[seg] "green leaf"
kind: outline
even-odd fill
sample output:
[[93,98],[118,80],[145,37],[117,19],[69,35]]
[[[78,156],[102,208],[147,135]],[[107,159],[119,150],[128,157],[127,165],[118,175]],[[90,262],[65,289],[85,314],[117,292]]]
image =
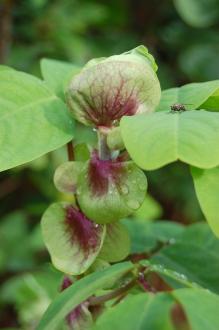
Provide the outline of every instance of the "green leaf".
[[140,261],[140,264],[146,267],[147,267],[146,272],[147,273],[154,272],[160,274],[164,279],[168,279],[169,284],[170,283],[175,282],[179,283],[180,286],[183,286],[191,288],[196,288],[200,286],[195,283],[190,281],[189,281],[187,277],[184,274],[176,272],[175,270],[167,268],[160,264],[151,264],[148,259],[146,260],[144,260]]
[[194,244],[206,249],[210,251],[214,251],[214,252],[219,254],[219,240],[213,233],[209,226],[206,222],[199,222],[185,227],[185,229],[177,239],[183,242],[191,242]]
[[219,293],[219,256],[218,251],[210,250],[204,246],[197,245],[192,242],[185,240],[186,241],[176,243],[166,247],[161,250],[155,255],[151,259],[152,263],[159,264],[164,267],[175,271],[180,274],[186,279],[190,282],[194,282],[200,286],[201,286],[217,293]]
[[45,243],[50,253],[54,266],[58,269],[65,273],[72,274],[80,274],[86,271],[94,261],[99,253],[102,246],[105,235],[105,226],[97,225],[88,219],[77,209],[70,204],[66,203],[54,203],[47,209],[42,218],[42,230]]
[[207,1],[205,0],[174,0],[175,7],[182,18],[186,23],[194,27],[199,28],[209,27],[210,26],[217,22],[219,15],[219,10],[218,1],[216,0]]
[[1,152],[0,163],[0,171],[5,170],[30,161],[41,156],[46,153],[60,147],[72,139],[73,135],[73,125],[66,108],[63,102],[58,98],[46,87],[44,82],[30,75],[12,70],[4,70],[0,72],[0,148]]
[[117,262],[122,260],[126,258],[128,255],[130,251],[130,239],[129,234],[125,226],[120,223],[116,222],[118,223],[108,224],[106,227],[106,235],[102,248],[98,257],[109,262]]
[[217,237],[219,237],[219,167],[214,168],[212,169],[204,170],[192,167],[191,171],[194,183],[196,194],[200,204],[202,210],[211,228]]
[[65,88],[67,84],[68,79],[74,75],[80,72],[81,68],[71,63],[64,62],[51,59],[46,59],[46,58],[41,60],[41,69],[43,78],[51,89],[55,92],[56,95],[60,97],[64,100],[65,98],[64,94]]
[[185,228],[178,223],[167,221],[158,221],[154,222],[136,219],[134,218],[132,219],[126,219],[122,221],[126,226],[129,232],[131,239],[131,253],[138,253],[149,252],[163,244],[168,244],[175,241],[183,232]]
[[173,88],[165,90],[162,93],[160,103],[156,109],[156,111],[161,111],[170,110],[170,106],[175,103],[185,104],[186,109],[192,110],[196,109],[217,110],[219,111],[219,80],[215,80],[206,82],[198,83],[190,83],[178,88]]
[[1,71],[10,70],[15,70],[12,68],[4,65],[0,65],[0,73]]
[[219,329],[219,315],[218,311],[219,301],[219,297],[216,295],[205,290],[197,289],[182,289],[171,292],[172,294],[182,306],[184,310],[192,330],[214,330]]
[[126,263],[117,264],[106,269],[102,271],[91,274],[80,280],[76,282],[57,296],[49,307],[41,320],[39,325],[36,330],[54,330],[58,328],[60,323],[69,312],[92,295],[99,289],[100,289],[110,280],[114,278],[115,280],[118,279],[133,269],[133,265],[129,262],[124,262]]
[[202,168],[209,168],[214,167],[219,164],[219,150],[218,146],[219,134],[219,114],[217,113],[201,110],[199,111],[186,111],[182,113],[174,113],[160,112],[146,115],[139,115],[132,117],[123,117],[120,124],[123,138],[125,145],[130,155],[136,164],[140,167],[147,170],[153,170],[175,161],[180,160],[186,163]]
[[77,184],[78,178],[79,175],[83,166],[83,162],[70,161],[62,164],[56,169],[54,177],[54,183],[57,189],[61,192],[74,194],[76,191]]
[[110,307],[106,312],[101,315],[97,321],[96,325],[91,329],[96,330],[109,330],[113,329],[120,330],[126,329],[127,330],[173,330],[173,325],[172,327],[170,312],[174,302],[173,298],[169,294],[163,293],[159,293],[155,295],[145,293],[141,293],[136,295],[131,295],[121,302],[114,307]]
[[147,187],[147,181],[144,173],[132,162],[125,162],[101,160],[95,155],[93,155],[91,160],[82,170],[78,182],[77,196],[79,204],[83,212],[92,220],[98,223],[107,223],[115,221],[130,214],[137,209],[138,209],[144,200]]

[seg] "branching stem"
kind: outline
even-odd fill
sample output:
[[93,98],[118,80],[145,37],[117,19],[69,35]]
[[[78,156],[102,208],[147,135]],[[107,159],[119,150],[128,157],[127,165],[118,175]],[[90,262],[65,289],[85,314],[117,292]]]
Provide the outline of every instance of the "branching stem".
[[125,285],[104,295],[96,297],[91,297],[89,301],[89,305],[92,306],[101,304],[107,301],[120,296],[122,295],[132,288],[136,283],[136,279],[133,279]]

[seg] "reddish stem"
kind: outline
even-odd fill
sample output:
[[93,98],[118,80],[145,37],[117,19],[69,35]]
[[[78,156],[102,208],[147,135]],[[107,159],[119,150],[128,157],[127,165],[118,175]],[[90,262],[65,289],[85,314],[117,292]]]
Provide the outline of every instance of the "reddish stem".
[[67,143],[67,147],[68,159],[70,161],[74,161],[74,150],[72,141],[71,141]]

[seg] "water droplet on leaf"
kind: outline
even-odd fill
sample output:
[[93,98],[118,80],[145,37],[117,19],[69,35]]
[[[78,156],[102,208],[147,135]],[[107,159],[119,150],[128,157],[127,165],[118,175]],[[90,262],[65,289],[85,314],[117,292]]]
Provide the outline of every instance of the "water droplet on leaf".
[[181,280],[186,281],[187,281],[187,277],[183,274],[180,274],[180,276]]
[[129,193],[129,189],[127,185],[122,185],[121,188],[121,192],[126,195]]
[[169,240],[169,244],[175,244],[176,242],[175,238],[170,238]]
[[138,185],[139,189],[142,191],[146,190],[146,186],[144,182],[140,181],[139,180]]
[[140,207],[140,203],[136,200],[131,200],[127,201],[128,208],[129,207],[134,210],[138,209]]

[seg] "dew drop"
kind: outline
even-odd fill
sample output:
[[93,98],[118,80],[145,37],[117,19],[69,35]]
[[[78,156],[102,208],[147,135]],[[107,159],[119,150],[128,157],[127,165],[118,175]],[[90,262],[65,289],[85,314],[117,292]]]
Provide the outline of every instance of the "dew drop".
[[127,185],[122,185],[121,188],[121,192],[125,195],[127,195],[129,193],[129,189]]
[[164,272],[165,271],[166,273],[166,269],[161,265],[153,265],[153,270],[159,272]]
[[181,274],[175,271],[173,271],[173,274],[176,278],[181,279]]
[[95,224],[94,227],[97,228],[100,226],[97,224]]
[[180,276],[181,280],[186,281],[187,281],[187,277],[183,274],[180,274]]
[[138,209],[140,207],[140,203],[136,200],[131,200],[127,201],[128,208],[129,207],[134,210]]
[[144,191],[146,188],[145,182],[144,184],[142,181],[139,181],[138,184],[139,189],[142,191]]
[[169,244],[175,244],[176,242],[175,238],[170,238],[169,240]]

